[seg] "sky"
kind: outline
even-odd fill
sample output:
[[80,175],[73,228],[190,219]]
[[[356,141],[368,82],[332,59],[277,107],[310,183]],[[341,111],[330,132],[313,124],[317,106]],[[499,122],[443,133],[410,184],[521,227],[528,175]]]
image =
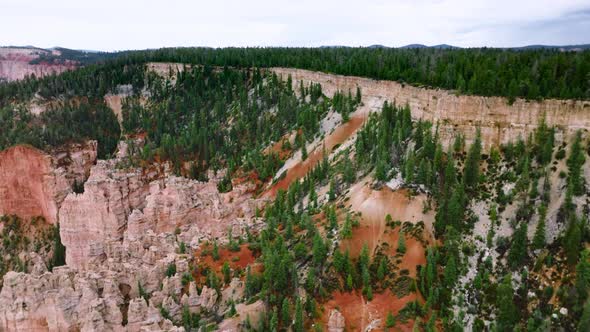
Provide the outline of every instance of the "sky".
[[205,0],[101,0],[97,1],[79,0],[0,0],[0,45],[30,45],[47,48],[57,46],[78,49],[107,51],[182,46],[302,46],[307,47],[345,45],[350,46],[368,46],[377,44],[396,47],[415,43],[433,45],[444,43],[462,47],[511,47],[535,44],[565,45],[590,43],[590,0],[499,0],[489,1],[467,0],[337,0]]

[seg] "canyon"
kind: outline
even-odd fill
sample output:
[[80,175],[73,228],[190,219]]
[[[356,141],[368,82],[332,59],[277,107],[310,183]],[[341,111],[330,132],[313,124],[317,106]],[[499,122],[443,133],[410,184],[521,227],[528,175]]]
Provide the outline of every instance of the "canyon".
[[[331,162],[339,161],[339,152],[354,145],[357,132],[373,112],[379,112],[385,101],[410,107],[412,119],[436,122],[442,140],[448,147],[459,133],[470,143],[479,127],[485,149],[529,136],[542,120],[558,129],[559,144],[577,130],[590,131],[590,102],[569,100],[527,101],[519,98],[510,105],[506,98],[458,95],[450,91],[416,87],[395,82],[329,74],[289,68],[269,68],[272,73],[304,84],[319,83],[325,95],[362,89],[362,104],[347,123],[340,118],[323,121],[321,135],[308,145],[309,157],[304,161],[299,152],[293,154],[265,187],[261,195],[254,195],[250,183],[235,184],[231,191],[223,193],[217,189],[225,171],[208,172],[206,182],[175,176],[168,164],[155,162],[146,168],[130,165],[131,145],[142,147],[142,139],[120,141],[115,157],[97,161],[95,141],[69,145],[46,152],[22,144],[0,152],[0,215],[17,215],[25,219],[42,216],[48,224],[60,224],[60,237],[66,249],[66,266],[55,267],[51,272],[41,261],[30,261],[29,273],[9,271],[4,277],[4,285],[0,293],[0,331],[93,331],[184,331],[172,323],[182,320],[184,306],[192,313],[213,313],[220,318],[217,327],[223,331],[236,331],[245,326],[247,321],[255,326],[268,309],[261,299],[236,305],[239,317],[225,317],[234,301],[243,298],[245,281],[234,276],[222,292],[206,287],[197,290],[196,281],[183,282],[184,275],[198,276],[190,264],[206,259],[197,255],[213,243],[223,245],[263,230],[266,221],[257,214],[277,193],[305,175],[318,164],[326,151]],[[435,243],[433,232],[434,211],[425,209],[429,198],[419,189],[411,194],[399,184],[375,188],[374,181],[362,177],[344,194],[342,203],[360,215],[360,228],[352,239],[336,242],[340,247],[358,253],[365,242],[372,252],[385,243],[398,243],[400,231],[389,231],[385,221],[387,215],[408,224],[424,226],[426,242]],[[385,291],[369,304],[362,295],[339,293],[328,304],[323,320],[328,331],[343,331],[349,325],[365,330],[376,329],[386,316],[385,308],[396,313],[410,301],[425,300],[413,294],[392,302],[394,295]],[[420,240],[408,237],[408,252],[399,264],[414,278],[418,272],[415,266],[426,264],[426,252]],[[147,68],[165,77],[183,69],[181,64],[152,64]],[[121,121],[121,104],[127,93],[104,96],[107,102]],[[10,64],[14,69],[3,69],[0,57],[0,74],[15,80],[29,70]],[[560,201],[565,184],[555,176],[555,202]],[[549,222],[555,224],[559,207],[556,203],[549,210]],[[327,188],[320,188],[320,202],[327,202]],[[0,54],[10,61],[20,61],[18,57]],[[239,248],[239,254],[251,254],[244,246]],[[49,68],[38,69],[40,75],[54,69]],[[169,318],[163,316],[161,307],[167,308]],[[174,274],[168,271],[174,265]]]

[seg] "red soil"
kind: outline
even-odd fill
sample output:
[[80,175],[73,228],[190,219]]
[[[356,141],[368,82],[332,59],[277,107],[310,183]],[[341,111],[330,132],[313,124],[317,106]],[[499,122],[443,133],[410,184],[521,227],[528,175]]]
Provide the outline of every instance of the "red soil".
[[[377,190],[372,190],[365,181],[361,181],[350,189],[350,210],[362,213],[359,219],[360,227],[353,229],[353,238],[341,241],[340,247],[342,251],[348,250],[353,257],[358,256],[364,243],[368,244],[371,255],[376,247],[385,243],[389,244],[388,249],[383,253],[392,258],[396,255],[400,227],[393,228],[386,225],[385,219],[387,214],[391,215],[392,220],[416,223],[423,220],[426,225],[431,224],[433,216],[432,212],[426,214],[422,213],[423,203],[426,198],[423,194],[409,198],[407,190],[392,191],[387,187]],[[370,324],[377,319],[382,320],[375,330],[383,331],[386,318],[389,312],[395,315],[408,303],[415,300],[423,302],[423,298],[417,293],[412,293],[402,298],[398,298],[388,289],[381,293],[374,293],[372,301],[367,302],[359,292],[349,293],[335,292],[332,299],[325,303],[322,324],[326,325],[332,309],[336,308],[344,315],[347,331],[362,331]],[[405,234],[406,244],[406,252],[398,265],[399,270],[408,269],[411,277],[415,278],[417,270],[417,265],[424,265],[426,261],[426,250],[422,243],[410,234]],[[411,320],[404,324],[397,322],[393,331],[411,331],[414,324]],[[423,236],[426,242],[430,242],[429,232],[425,229]]]
[[[259,273],[261,268],[260,264],[255,263],[256,258],[251,250],[249,249],[247,244],[240,245],[240,251],[234,252],[226,248],[219,247],[219,260],[214,260],[211,253],[213,246],[209,245],[194,253],[194,266],[196,266],[196,271],[194,271],[193,276],[199,286],[206,283],[206,276],[200,272],[208,268],[215,272],[220,279],[223,280],[222,268],[225,262],[227,261],[232,271],[239,270],[246,270],[246,267],[250,266],[253,273]],[[204,256],[200,254],[205,250],[209,252]]]
[[[385,219],[387,214],[391,215],[392,220],[407,221],[414,223],[424,221],[426,228],[424,235],[429,239],[429,228],[434,218],[434,214],[430,212],[426,214],[422,213],[423,203],[426,199],[424,194],[409,198],[406,190],[391,191],[387,186],[379,190],[372,190],[368,185],[361,181],[350,189],[350,199],[351,209],[361,213],[360,222],[360,227],[353,230],[353,238],[341,242],[341,249],[350,251],[351,255],[355,256],[359,254],[364,244],[368,245],[371,254],[380,243],[389,243],[392,248],[397,246],[398,233],[386,225]],[[413,258],[408,264],[421,264],[423,258],[419,257],[425,252],[421,244],[410,236],[406,236],[407,252],[403,259]]]
[[278,142],[276,142],[269,147],[267,147],[264,151],[265,154],[272,152],[276,153],[279,156],[280,160],[286,160],[292,156],[293,150],[291,149],[283,149],[284,143],[289,142],[292,147],[295,143],[295,138],[298,131],[293,131],[293,132],[285,134]]
[[317,163],[323,159],[324,153],[330,153],[335,146],[341,144],[357,131],[361,127],[367,117],[363,115],[359,115],[354,117],[353,117],[347,122],[337,128],[325,138],[322,144],[312,152],[308,154],[308,158],[304,161],[300,161],[294,166],[288,170],[286,175],[268,190],[267,194],[274,197],[279,189],[286,190],[292,182],[305,176]]
[[195,253],[195,260],[198,265],[207,266],[211,268],[216,272],[220,272],[223,265],[226,260],[232,269],[244,269],[255,261],[256,258],[251,250],[249,249],[247,244],[240,245],[240,251],[234,252],[226,248],[219,247],[219,258],[216,262],[211,255],[212,245],[207,246],[206,250],[210,253],[205,256],[201,256],[202,250],[200,250]]

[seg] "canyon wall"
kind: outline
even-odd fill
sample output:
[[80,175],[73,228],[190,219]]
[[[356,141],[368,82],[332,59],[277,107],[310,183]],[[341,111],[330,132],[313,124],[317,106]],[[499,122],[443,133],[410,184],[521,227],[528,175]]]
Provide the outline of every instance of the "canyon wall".
[[557,100],[551,99],[538,102],[518,99],[510,106],[506,98],[459,95],[447,90],[420,88],[395,82],[350,76],[344,76],[291,68],[273,68],[269,70],[286,79],[290,74],[295,85],[302,80],[306,86],[312,82],[321,84],[324,94],[331,96],[338,90],[346,92],[350,90],[354,96],[357,86],[361,88],[363,102],[373,110],[378,111],[385,101],[395,102],[399,106],[409,104],[413,119],[421,119],[439,123],[442,140],[451,140],[457,132],[464,133],[468,141],[474,137],[477,126],[481,129],[482,137],[486,146],[499,144],[515,140],[520,136],[524,138],[535,128],[543,116],[548,124],[569,133],[578,129],[590,130],[590,101]]
[[72,193],[66,197],[59,212],[61,240],[67,249],[66,254],[66,262],[68,266],[77,267],[83,267],[104,256],[106,241],[121,240],[126,226],[127,217],[134,209],[143,208],[145,198],[149,192],[148,182],[140,170],[132,171],[118,170],[114,161],[107,161],[101,160],[92,168],[90,176],[84,185],[84,192],[80,194]]
[[32,217],[43,216],[49,223],[54,224],[57,220],[59,207],[68,193],[72,192],[75,183],[80,184],[84,182],[89,173],[91,167],[96,159],[97,146],[95,140],[84,144],[75,144],[47,153],[29,146],[16,146],[0,152],[0,215],[7,215],[14,214],[27,219]]
[[36,64],[31,64],[30,61],[37,59],[40,54],[59,53],[59,51],[52,51],[33,48],[0,48],[0,81],[4,80],[9,81],[19,80],[31,75],[35,75],[36,77],[40,77],[77,68],[78,64],[72,61],[66,61],[62,63],[49,63],[43,62]]

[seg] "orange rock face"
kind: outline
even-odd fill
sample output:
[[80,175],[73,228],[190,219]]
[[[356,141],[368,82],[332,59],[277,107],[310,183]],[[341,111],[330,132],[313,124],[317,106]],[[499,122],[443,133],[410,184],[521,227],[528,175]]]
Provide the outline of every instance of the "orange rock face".
[[71,150],[57,152],[51,155],[29,146],[16,146],[0,152],[0,215],[15,214],[22,218],[28,218],[42,216],[51,224],[57,221],[59,207],[61,203],[70,192],[75,181],[82,183],[96,157],[96,142],[72,146]]
[[57,217],[59,196],[68,191],[69,186],[65,179],[54,174],[52,170],[52,161],[50,156],[36,149],[23,146],[17,146],[0,153],[0,214],[14,214],[24,218],[43,216],[49,223],[54,223]]

